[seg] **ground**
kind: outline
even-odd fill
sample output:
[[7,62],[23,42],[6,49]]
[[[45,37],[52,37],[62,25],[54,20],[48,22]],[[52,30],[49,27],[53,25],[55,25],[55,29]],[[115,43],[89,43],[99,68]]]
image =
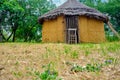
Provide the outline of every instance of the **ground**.
[[[55,71],[58,72],[58,75],[56,80],[119,80],[120,78],[120,42],[105,42],[107,43],[95,44],[86,43],[82,44],[76,44],[72,45],[60,43],[57,44],[53,43],[42,43],[44,44],[38,43],[0,43],[0,68],[1,66],[0,73],[0,80],[40,80],[41,73],[45,72],[46,69],[49,64],[51,65],[50,69]],[[83,70],[79,69],[75,70],[76,65],[77,66],[81,66]],[[94,65],[90,68],[86,68],[88,67],[88,63],[90,65]],[[99,68],[95,65],[100,65]]]

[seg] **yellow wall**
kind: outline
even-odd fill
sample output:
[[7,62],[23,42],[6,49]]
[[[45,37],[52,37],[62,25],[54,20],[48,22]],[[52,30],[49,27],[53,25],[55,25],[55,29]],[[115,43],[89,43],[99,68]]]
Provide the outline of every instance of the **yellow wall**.
[[62,16],[59,16],[57,19],[46,21],[43,23],[42,34],[42,41],[45,42],[64,42],[65,40],[65,35],[64,37],[65,32],[64,34],[65,27],[64,24],[64,20]]
[[[95,43],[104,42],[105,40],[104,24],[103,22],[92,18],[88,18],[83,16],[80,16],[79,19],[78,23],[79,25],[79,42],[91,42]],[[45,42],[66,42],[65,39],[66,34],[65,30],[66,28],[64,18],[63,16],[59,16],[57,19],[46,21],[44,21],[42,31],[42,41]]]
[[91,42],[95,43],[104,42],[105,40],[104,24],[103,22],[92,18],[89,18],[82,16],[79,17],[79,23],[78,21],[79,25],[79,42]]

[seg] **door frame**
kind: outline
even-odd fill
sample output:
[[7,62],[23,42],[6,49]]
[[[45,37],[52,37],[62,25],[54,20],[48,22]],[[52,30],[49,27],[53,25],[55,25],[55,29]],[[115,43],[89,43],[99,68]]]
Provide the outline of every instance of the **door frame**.
[[65,20],[64,18],[65,22],[65,42],[68,43],[68,29],[78,29],[76,31],[77,39],[77,43],[79,43],[79,25],[78,24],[79,16],[75,15],[66,15],[64,16]]

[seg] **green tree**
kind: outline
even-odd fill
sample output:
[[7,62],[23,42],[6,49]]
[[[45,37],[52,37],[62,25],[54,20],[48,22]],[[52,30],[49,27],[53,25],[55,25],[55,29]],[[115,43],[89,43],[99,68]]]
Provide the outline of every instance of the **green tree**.
[[18,39],[22,39],[26,42],[27,41],[35,40],[36,41],[40,41],[41,39],[41,27],[42,29],[41,25],[38,24],[38,17],[50,10],[54,8],[55,8],[55,6],[52,2],[45,0],[26,0],[28,1],[23,0],[19,0],[19,4],[23,7],[25,11],[22,17],[23,21],[22,19],[21,25],[20,25],[18,30],[17,31],[17,37]]
[[[17,40],[32,41],[30,40],[40,41],[41,37],[41,27],[42,29],[41,25],[38,24],[38,17],[50,10],[54,8],[55,8],[55,6],[52,1],[44,0],[1,0],[0,3],[1,4],[0,7],[0,16],[1,26],[4,26],[3,29],[9,31],[7,32],[12,33],[7,37],[9,38],[5,38],[5,36],[3,33],[4,40],[8,41],[12,36],[12,41],[14,42],[16,37]],[[10,26],[10,29],[9,29],[5,27]],[[3,32],[5,32],[4,30]]]
[[120,0],[110,0],[107,2],[103,3],[99,3],[97,7],[96,8],[100,10],[102,12],[108,15],[110,20],[115,27],[115,28],[120,34]]
[[16,31],[18,27],[19,23],[20,18],[21,19],[20,15],[21,17],[22,13],[24,10],[17,2],[16,0],[3,0],[0,2],[2,5],[0,7],[0,12],[2,13],[0,13],[2,17],[1,18],[1,23],[0,24],[4,26],[3,28],[6,29],[4,27],[9,25],[10,27],[11,25],[11,32],[10,36],[6,39],[4,36],[3,34],[3,36],[5,40],[9,40],[9,39],[13,34],[13,38],[12,41],[14,42],[15,41],[15,37]]

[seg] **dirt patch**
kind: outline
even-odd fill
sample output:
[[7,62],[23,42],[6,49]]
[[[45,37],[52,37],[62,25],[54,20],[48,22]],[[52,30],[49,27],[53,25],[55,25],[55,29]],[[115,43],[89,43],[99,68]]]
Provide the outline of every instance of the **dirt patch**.
[[[36,78],[35,71],[39,71],[40,73],[44,72],[45,69],[43,67],[50,63],[54,64],[53,65],[52,67],[57,71],[59,75],[57,76],[63,80],[118,80],[120,79],[119,74],[120,76],[120,68],[119,70],[120,64],[120,44],[119,42],[115,42],[113,43],[94,44],[83,44],[73,45],[61,44],[56,44],[48,43],[50,44],[24,43],[1,43],[0,46],[0,65],[4,67],[4,69],[0,70],[0,80],[36,80]],[[87,70],[80,72],[71,72],[71,68],[75,65],[85,66],[88,64],[106,64],[102,66],[100,71],[91,72],[85,71]],[[109,64],[105,63],[106,60],[111,60],[113,61]],[[113,45],[115,46],[110,46]]]

